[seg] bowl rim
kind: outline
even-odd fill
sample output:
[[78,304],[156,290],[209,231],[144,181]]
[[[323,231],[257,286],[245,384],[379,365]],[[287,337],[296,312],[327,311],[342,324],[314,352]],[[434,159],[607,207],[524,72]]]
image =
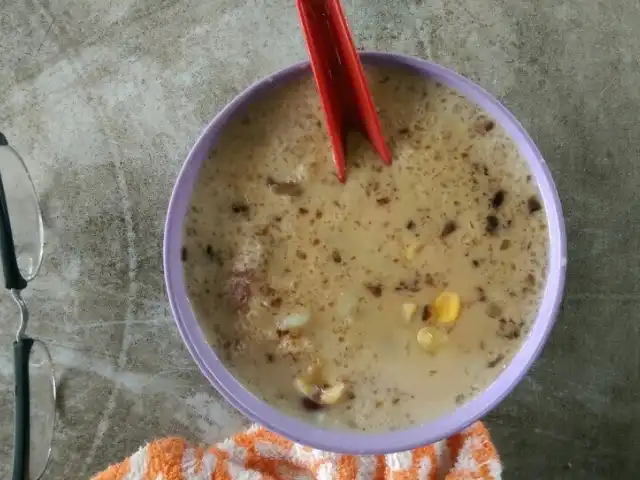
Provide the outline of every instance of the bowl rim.
[[174,318],[183,341],[203,374],[225,399],[248,418],[296,442],[326,451],[356,454],[382,454],[408,450],[438,441],[462,430],[497,406],[523,378],[540,353],[555,322],[562,301],[566,272],[566,235],[560,199],[545,161],[532,139],[510,111],[485,90],[470,80],[445,67],[423,59],[397,53],[359,52],[365,64],[409,67],[422,75],[429,76],[451,87],[482,108],[502,126],[518,146],[538,187],[548,222],[549,244],[547,276],[541,303],[530,331],[512,360],[488,387],[462,405],[437,419],[400,430],[368,433],[324,429],[283,413],[252,394],[226,368],[207,341],[191,308],[186,289],[181,255],[184,223],[199,169],[229,120],[272,86],[310,72],[309,61],[303,61],[282,69],[254,83],[228,103],[206,127],[187,156],[174,186],[167,213],[163,246],[163,262],[166,290]]

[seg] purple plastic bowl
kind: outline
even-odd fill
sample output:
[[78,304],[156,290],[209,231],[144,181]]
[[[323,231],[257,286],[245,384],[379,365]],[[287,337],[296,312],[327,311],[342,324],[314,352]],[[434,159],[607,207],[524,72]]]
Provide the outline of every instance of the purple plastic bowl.
[[193,313],[187,294],[181,258],[184,223],[190,199],[201,165],[218,139],[227,123],[233,116],[277,84],[310,72],[308,62],[299,63],[278,72],[256,83],[238,96],[218,114],[206,128],[189,154],[176,182],[171,198],[166,221],[163,253],[166,286],[171,307],[179,330],[188,349],[205,376],[227,401],[252,420],[297,442],[327,451],[360,454],[379,454],[407,450],[437,441],[463,429],[498,405],[523,377],[539,354],[554,324],[560,305],[564,286],[566,265],[566,237],[560,201],[549,171],[542,156],[533,141],[513,115],[487,92],[467,79],[439,65],[420,59],[403,55],[383,53],[361,53],[363,63],[407,67],[453,88],[484,109],[500,124],[513,139],[526,159],[539,188],[547,216],[550,241],[547,278],[542,301],[535,321],[522,347],[510,363],[494,382],[478,395],[452,412],[433,421],[402,430],[380,433],[362,433],[323,429],[290,416],[272,407],[248,391],[225,367],[207,341]]

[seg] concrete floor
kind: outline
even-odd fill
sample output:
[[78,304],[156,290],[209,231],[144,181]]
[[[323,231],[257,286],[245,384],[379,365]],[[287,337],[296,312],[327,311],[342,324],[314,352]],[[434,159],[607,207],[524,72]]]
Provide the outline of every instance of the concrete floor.
[[[205,124],[236,93],[255,80],[306,55],[292,1],[182,0],[5,0],[0,3],[0,128],[27,160],[42,198],[47,236],[47,257],[41,275],[29,288],[27,298],[33,312],[30,332],[50,342],[61,380],[62,406],[49,478],[84,479],[156,435],[178,434],[209,443],[239,428],[244,420],[221,400],[195,368],[174,327],[163,290],[161,247],[163,219],[173,181],[187,152]],[[507,478],[633,478],[640,467],[636,441],[640,436],[640,325],[637,321],[640,259],[639,208],[640,98],[640,7],[637,0],[430,0],[344,0],[360,48],[415,54],[442,63],[479,82],[508,105],[538,142],[555,175],[567,216],[570,258],[569,280],[563,313],[541,360],[508,400],[487,419],[506,465]],[[0,299],[0,420],[0,478],[8,478],[11,448],[11,360],[9,347],[17,322],[17,310],[6,293]]]

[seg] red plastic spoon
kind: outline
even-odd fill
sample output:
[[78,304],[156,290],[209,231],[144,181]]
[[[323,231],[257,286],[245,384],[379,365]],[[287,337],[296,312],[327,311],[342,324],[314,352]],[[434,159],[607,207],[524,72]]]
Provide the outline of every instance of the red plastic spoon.
[[314,76],[325,114],[326,122],[332,145],[333,153],[338,179],[344,183],[346,179],[345,164],[345,148],[346,136],[349,131],[357,130],[366,136],[385,163],[389,165],[392,160],[391,150],[386,145],[381,126],[364,74],[363,69],[339,0],[295,0],[302,25]]

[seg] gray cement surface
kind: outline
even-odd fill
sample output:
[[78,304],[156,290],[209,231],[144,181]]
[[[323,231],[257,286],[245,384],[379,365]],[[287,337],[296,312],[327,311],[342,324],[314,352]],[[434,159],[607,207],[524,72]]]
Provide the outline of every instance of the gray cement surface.
[[[49,478],[85,479],[157,435],[180,434],[194,441],[213,442],[238,429],[245,421],[220,399],[197,370],[177,334],[162,287],[161,244],[164,215],[173,182],[187,152],[205,124],[234,95],[255,80],[306,56],[293,1],[181,0],[0,0],[0,128],[26,158],[42,198],[48,254],[42,271],[25,294],[33,313],[30,332],[49,342],[59,372],[62,400]],[[360,48],[412,54],[437,61],[473,79],[505,102],[536,139],[554,174],[566,211],[569,240],[569,278],[563,311],[549,343],[530,375],[487,420],[506,465],[506,478],[613,479],[636,478],[640,467],[640,325],[638,321],[640,252],[639,217],[640,5],[637,0],[430,0],[344,0]],[[0,478],[8,478],[10,465],[12,398],[10,345],[19,318],[7,293],[0,295],[0,465]]]

